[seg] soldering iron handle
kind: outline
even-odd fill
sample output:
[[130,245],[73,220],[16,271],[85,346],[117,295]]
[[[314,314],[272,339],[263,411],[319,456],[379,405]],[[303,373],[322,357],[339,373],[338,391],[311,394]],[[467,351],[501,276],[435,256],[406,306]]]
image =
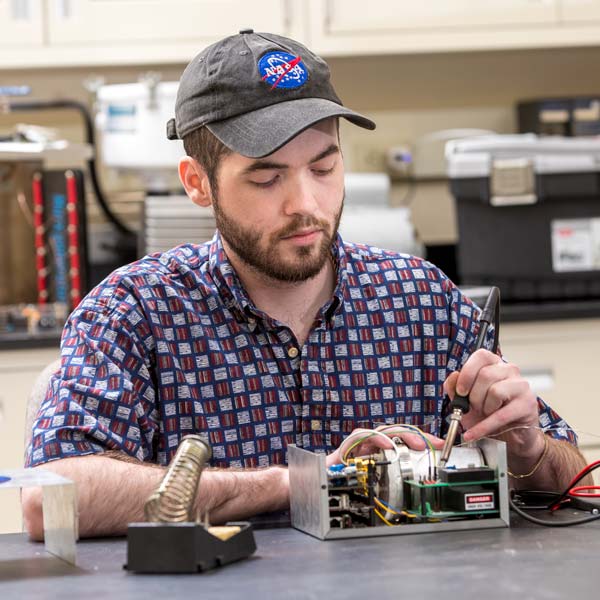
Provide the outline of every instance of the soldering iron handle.
[[456,394],[451,402],[449,407],[451,411],[457,408],[461,410],[463,415],[468,413],[470,409],[470,401],[468,396],[463,396]]
[[484,306],[478,321],[488,323],[488,325],[492,323],[494,319],[496,312],[498,308],[500,297],[500,291],[498,287],[495,286],[491,287]]
[[[498,305],[500,297],[500,290],[496,287],[492,287],[488,295],[483,309],[479,318],[479,329],[474,346],[473,353],[484,347],[490,325],[495,319],[498,313]],[[449,406],[450,410],[459,409],[465,414],[469,413],[470,405],[469,397],[456,394]],[[496,340],[498,333],[496,330]]]

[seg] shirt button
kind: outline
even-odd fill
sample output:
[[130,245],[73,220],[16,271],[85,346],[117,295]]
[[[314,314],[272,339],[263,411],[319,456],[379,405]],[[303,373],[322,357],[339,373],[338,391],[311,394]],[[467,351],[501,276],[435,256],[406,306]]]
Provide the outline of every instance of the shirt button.
[[296,358],[299,354],[299,350],[294,345],[287,350],[288,357],[294,359],[292,358]]

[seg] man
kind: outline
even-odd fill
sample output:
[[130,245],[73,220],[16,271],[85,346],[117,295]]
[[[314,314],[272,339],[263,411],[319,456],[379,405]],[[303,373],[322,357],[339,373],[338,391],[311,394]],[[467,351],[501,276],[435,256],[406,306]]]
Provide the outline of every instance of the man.
[[[194,432],[205,436],[213,449],[213,468],[202,476],[197,503],[216,522],[287,508],[289,501],[285,448],[290,442],[338,460],[337,446],[353,429],[403,421],[423,428],[440,448],[444,413],[444,394],[469,393],[473,409],[464,417],[465,441],[499,433],[508,445],[509,466],[518,484],[523,476],[535,488],[561,488],[583,464],[563,421],[534,395],[517,368],[485,349],[469,355],[477,328],[477,310],[436,267],[420,259],[343,242],[336,233],[343,205],[343,164],[336,120],[341,117],[369,130],[376,126],[368,119],[342,106],[330,83],[328,66],[303,46],[286,38],[247,30],[210,46],[189,64],[181,79],[176,105],[176,120],[168,124],[168,136],[183,138],[187,154],[178,165],[181,181],[193,203],[214,209],[218,231],[212,242],[200,246],[189,244],[121,268],[91,292],[71,316],[62,339],[62,370],[54,377],[35,424],[27,465],[44,465],[78,482],[80,535],[123,534],[128,522],[141,520],[144,501],[157,486],[183,435]],[[40,493],[35,491],[24,494],[25,522],[32,537],[42,536]],[[408,435],[405,442],[418,449],[423,442]]]

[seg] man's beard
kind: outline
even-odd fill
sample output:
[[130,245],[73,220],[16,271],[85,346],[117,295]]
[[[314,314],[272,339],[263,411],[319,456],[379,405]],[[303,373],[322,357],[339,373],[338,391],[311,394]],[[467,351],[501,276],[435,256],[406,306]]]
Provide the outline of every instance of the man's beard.
[[[332,230],[329,222],[309,217],[296,217],[285,227],[270,235],[266,241],[266,247],[261,242],[262,234],[254,229],[246,228],[226,215],[221,208],[217,197],[214,193],[213,206],[217,228],[223,238],[242,261],[264,275],[274,280],[291,283],[298,283],[316,276],[322,269],[330,256],[332,243],[337,234],[343,208],[343,202],[335,217]],[[323,238],[316,252],[313,245],[294,247],[295,258],[289,261],[282,258],[277,248],[282,239],[309,227],[315,227],[323,231]]]

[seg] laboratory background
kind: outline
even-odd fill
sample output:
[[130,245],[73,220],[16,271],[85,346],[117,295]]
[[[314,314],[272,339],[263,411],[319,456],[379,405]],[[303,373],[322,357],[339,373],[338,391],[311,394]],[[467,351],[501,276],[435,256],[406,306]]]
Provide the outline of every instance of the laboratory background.
[[[344,238],[421,256],[431,260],[478,302],[484,300],[490,286],[499,286],[502,296],[500,345],[505,356],[518,365],[533,388],[578,432],[580,448],[589,463],[600,458],[600,398],[597,381],[600,353],[600,0],[430,0],[423,2],[372,0],[122,0],[0,0],[0,466],[5,470],[22,468],[29,400],[40,372],[58,358],[60,333],[67,316],[91,288],[119,266],[187,241],[200,243],[212,237],[215,225],[211,212],[190,203],[176,175],[182,144],[165,139],[165,124],[173,114],[178,79],[189,60],[206,45],[246,27],[286,35],[302,42],[329,62],[333,84],[345,105],[376,121],[377,129],[369,133],[343,122],[339,125],[346,171],[346,202],[340,230]],[[0,489],[0,534],[22,531],[18,489]]]

